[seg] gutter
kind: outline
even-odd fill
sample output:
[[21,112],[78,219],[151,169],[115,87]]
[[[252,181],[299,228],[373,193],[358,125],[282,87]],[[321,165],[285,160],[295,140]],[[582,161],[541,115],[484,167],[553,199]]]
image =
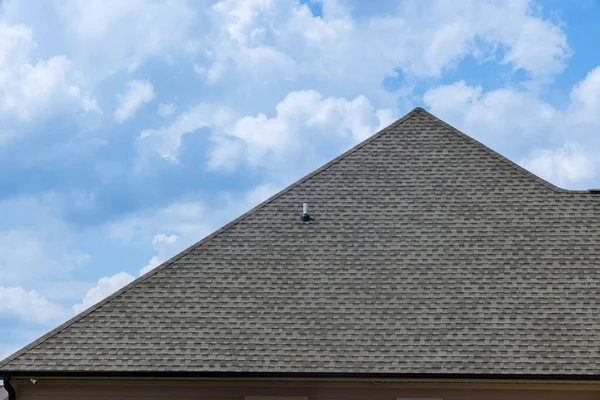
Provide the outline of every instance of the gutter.
[[8,400],[16,400],[16,392],[14,388],[11,384],[11,378],[10,376],[7,376],[3,377],[3,383],[4,387],[8,393]]
[[[14,377],[53,377],[58,378],[79,377],[144,378],[256,378],[268,379],[277,378],[302,379],[348,379],[371,380],[426,379],[475,380],[495,380],[540,381],[600,381],[600,375],[570,374],[497,374],[486,373],[482,374],[474,373],[341,373],[319,372],[269,372],[225,371],[135,371],[53,371],[49,370],[33,371],[23,371],[4,372]],[[10,377],[4,378],[6,384],[10,385]],[[16,400],[14,397],[8,400]]]

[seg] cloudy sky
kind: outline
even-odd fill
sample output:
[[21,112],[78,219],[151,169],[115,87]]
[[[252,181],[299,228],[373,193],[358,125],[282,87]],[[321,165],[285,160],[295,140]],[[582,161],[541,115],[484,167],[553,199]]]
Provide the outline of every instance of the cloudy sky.
[[178,252],[279,190],[419,105],[537,174],[562,187],[581,189],[600,186],[600,53],[598,49],[600,5],[599,1],[455,0],[422,1],[264,0],[229,1],[171,0],[0,0],[0,359]]

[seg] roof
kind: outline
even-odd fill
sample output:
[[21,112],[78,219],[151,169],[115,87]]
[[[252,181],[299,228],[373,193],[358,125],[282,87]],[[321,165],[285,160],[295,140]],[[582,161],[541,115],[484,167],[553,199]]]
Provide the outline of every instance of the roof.
[[[569,191],[552,186],[418,107],[395,123],[279,193],[129,285],[0,363],[0,371],[15,373],[132,373],[381,374],[566,375],[597,376],[600,354],[600,196],[584,191]],[[311,224],[302,224],[299,219],[303,201],[310,201]]]

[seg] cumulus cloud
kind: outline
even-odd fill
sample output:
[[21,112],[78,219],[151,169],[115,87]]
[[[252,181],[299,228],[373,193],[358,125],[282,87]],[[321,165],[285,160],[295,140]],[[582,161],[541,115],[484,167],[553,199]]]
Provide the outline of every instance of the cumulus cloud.
[[[114,117],[119,123],[130,119],[155,97],[151,83],[136,79],[136,69],[146,61],[160,59],[148,71],[163,63],[193,75],[205,102],[188,108],[185,101],[198,102],[181,96],[180,111],[171,104],[160,104],[155,112],[164,118],[158,128],[144,129],[134,143],[139,159],[153,166],[156,157],[170,161],[169,168],[176,169],[183,136],[202,130],[210,140],[210,148],[198,150],[212,172],[251,170],[262,184],[245,194],[223,195],[223,208],[209,212],[198,196],[174,200],[177,193],[169,194],[168,206],[143,209],[149,203],[135,203],[140,209],[104,227],[111,238],[138,239],[152,246],[152,252],[130,271],[101,278],[73,310],[80,311],[133,280],[140,266],[142,274],[275,192],[280,186],[332,157],[395,120],[398,102],[407,106],[416,98],[398,96],[412,91],[412,82],[441,76],[469,56],[484,64],[494,60],[522,73],[537,84],[550,82],[562,70],[571,52],[562,26],[539,15],[530,1],[452,1],[440,0],[429,2],[410,0],[395,3],[387,15],[357,16],[347,2],[323,1],[321,16],[315,16],[304,2],[284,2],[272,0],[219,1],[215,4],[170,0],[108,2],[101,0],[47,0],[36,9],[21,1],[2,2],[0,29],[0,116],[11,115],[23,122],[65,106],[67,110],[100,111],[89,91],[109,76],[131,73],[130,87],[122,93]],[[522,163],[548,178],[570,185],[597,176],[581,171],[598,167],[588,159],[597,146],[589,126],[598,123],[598,73],[594,71],[572,91],[570,107],[562,111],[542,100],[532,85],[491,91],[461,82],[429,90],[424,101],[435,113],[499,149],[507,141],[520,150],[538,147]],[[68,278],[70,271],[90,258],[71,249],[68,238],[73,234],[57,215],[40,218],[22,226],[9,207],[0,203],[0,270],[5,281],[42,305],[46,293],[22,290],[23,282]],[[127,170],[116,162],[95,167],[103,177]],[[384,77],[398,77],[400,89],[392,94],[380,85]],[[0,142],[7,142],[13,131],[2,126]],[[559,131],[560,126],[577,136],[568,141]],[[37,210],[38,203],[31,201],[29,210]],[[113,199],[114,192],[98,194]],[[118,191],[122,180],[109,190]]]
[[340,151],[363,140],[375,132],[390,124],[396,117],[392,109],[376,109],[364,95],[350,100],[337,97],[325,97],[315,90],[289,92],[275,107],[276,115],[270,119],[266,114],[239,117],[235,118],[229,110],[206,104],[200,104],[181,114],[166,126],[141,132],[136,143],[141,160],[154,156],[177,162],[177,156],[183,136],[194,132],[201,128],[208,128],[211,133],[212,148],[208,151],[208,167],[213,170],[231,172],[243,165],[255,168],[267,168],[281,177],[294,170],[301,164],[314,164],[334,155],[335,150]]
[[520,28],[509,24],[515,30],[511,32],[503,32],[499,35],[506,35],[507,40],[503,41],[508,47],[503,62],[512,64],[514,70],[522,69],[534,77],[546,80],[563,70],[565,66],[565,60],[572,54],[567,43],[567,38],[561,27],[547,21],[528,15],[523,18]]
[[363,140],[376,131],[386,126],[394,120],[392,110],[377,110],[364,95],[351,100],[334,97],[324,97],[316,91],[296,91],[288,94],[276,107],[276,115],[270,118],[263,114],[242,117],[225,126],[217,127],[217,135],[213,137],[214,146],[209,153],[209,167],[215,170],[221,169],[231,171],[243,164],[255,167],[267,167],[276,170],[295,167],[294,158],[302,158],[305,162],[309,157],[323,158],[322,150],[326,142],[331,150],[332,146],[342,149]]
[[37,46],[31,28],[25,25],[10,25],[0,19],[0,113],[4,118],[11,117],[20,120],[30,120],[36,117],[67,106],[73,106],[85,111],[100,111],[95,101],[84,94],[80,86],[76,84],[70,60],[63,55],[59,55],[46,59],[34,59],[33,54]]
[[51,322],[55,322],[67,315],[64,309],[59,305],[49,301],[34,290],[28,291],[21,287],[6,287],[0,286],[0,315],[16,318],[22,321],[29,323],[43,324]]
[[463,80],[449,85],[444,85],[431,89],[424,94],[423,101],[435,115],[463,129],[468,133],[476,136],[495,149],[502,149],[509,145],[519,144],[517,142],[508,142],[506,138],[517,136],[538,136],[552,128],[560,116],[560,112],[530,91],[504,88],[485,92],[481,86],[468,86]]
[[61,48],[70,59],[94,82],[100,81],[108,75],[124,70],[133,71],[146,60],[151,57],[168,57],[191,52],[198,46],[190,34],[190,29],[196,20],[197,12],[188,2],[175,0],[131,0],[112,2],[101,0],[46,0],[42,6],[33,9],[28,2],[10,1],[1,3],[4,18],[13,21],[25,21],[36,26],[38,30],[52,33],[40,39],[44,46],[51,48]]
[[152,247],[158,254],[154,256],[149,260],[148,264],[141,269],[139,273],[141,275],[143,275],[156,267],[161,264],[172,255],[176,252],[173,250],[178,247],[177,245],[173,246],[173,244],[178,240],[179,236],[173,234],[169,235],[162,233],[158,233],[160,234],[155,235],[152,241]]
[[145,274],[149,272],[161,264],[165,260],[161,260],[158,256],[152,256],[147,265],[144,266],[140,271],[140,276]]
[[81,312],[85,310],[121,288],[136,279],[131,275],[125,272],[120,272],[112,276],[100,278],[97,283],[97,285],[88,291],[81,303],[73,305],[73,310],[77,313]]
[[224,79],[258,77],[268,68],[269,73],[264,75],[266,80],[289,79],[297,80],[309,76],[323,85],[353,82],[353,88],[373,98],[381,80],[386,76],[395,75],[397,69],[406,75],[418,78],[440,76],[444,70],[453,67],[469,54],[483,61],[501,56],[501,61],[516,70],[524,70],[532,81],[546,83],[563,70],[565,62],[571,53],[562,25],[540,18],[529,0],[505,2],[479,1],[475,7],[472,1],[402,1],[385,15],[374,15],[365,19],[354,19],[351,7],[335,0],[323,3],[321,16],[314,16],[306,4],[259,0],[239,2],[231,0],[221,0],[210,10],[218,40],[209,43],[211,49],[203,61],[196,64],[195,69],[211,83]]
[[581,123],[588,124],[600,124],[600,67],[596,67],[591,71],[588,74],[582,81],[575,85],[571,93],[571,106],[569,112],[571,122],[577,124]]
[[118,103],[118,107],[114,113],[114,117],[117,122],[123,122],[134,117],[135,113],[144,105],[152,101],[155,96],[153,86],[148,80],[133,80],[128,83],[126,92],[122,94],[117,94]]
[[[126,272],[122,271],[114,275],[100,278],[95,286],[88,290],[82,302],[77,304],[73,305],[73,310],[78,313],[90,307],[118,290],[133,281],[136,277]],[[169,235],[164,233],[160,233],[155,235],[152,241],[152,248],[157,251],[157,255],[153,256],[145,266],[140,269],[138,275],[141,276],[149,272],[165,261],[177,252],[181,250],[177,244],[175,244],[179,236],[174,234]]]
[[600,140],[596,134],[600,119],[600,68],[595,68],[583,79],[573,87],[570,98],[572,102],[562,109],[557,108],[543,100],[534,91],[502,88],[485,92],[480,86],[470,86],[461,81],[431,89],[425,93],[423,100],[426,106],[436,115],[501,152],[516,154],[526,151],[530,154],[521,158],[521,165],[555,184],[571,187],[576,184],[588,183],[593,184],[592,179],[598,175],[598,163],[593,160],[600,149]]
[[[135,238],[139,240],[151,238],[152,249],[157,253],[151,257],[148,263],[139,270],[138,275],[141,276],[147,273],[183,249],[210,232],[213,226],[207,224],[204,204],[196,201],[171,203],[169,206],[130,215],[105,227],[105,231],[110,237],[127,242]],[[89,290],[81,303],[73,305],[73,310],[78,313],[103,299],[134,280],[134,276],[127,272],[123,271],[113,275],[100,278],[94,287]]]
[[534,151],[525,159],[521,161],[521,165],[539,176],[551,182],[556,182],[560,185],[568,185],[572,183],[594,178],[597,174],[597,164],[596,157],[585,153],[579,145],[572,143],[566,143],[563,147],[556,149],[539,149]]
[[201,128],[221,124],[229,118],[228,112],[222,109],[218,109],[213,106],[201,103],[182,113],[172,122],[164,126],[157,129],[150,129],[142,131],[136,142],[138,153],[142,159],[155,155],[167,160],[176,162],[178,150],[181,143],[182,137],[186,134],[192,133]]

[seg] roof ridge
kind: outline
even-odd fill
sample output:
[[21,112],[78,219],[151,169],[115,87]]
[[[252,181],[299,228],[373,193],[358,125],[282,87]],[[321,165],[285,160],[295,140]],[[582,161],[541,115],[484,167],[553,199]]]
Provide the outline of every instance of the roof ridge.
[[422,111],[430,115],[422,107],[417,107],[399,119],[322,166],[301,178],[259,204],[251,209],[200,240],[148,272],[87,309],[71,318],[65,322],[19,350],[0,361],[0,369],[4,368],[14,360],[48,340],[86,317],[106,304],[140,284],[191,252],[247,218],[286,193],[321,173],[344,159],[373,141],[389,132],[394,128],[402,124]]
[[433,114],[422,108],[418,108],[424,113],[433,119],[437,123],[443,126],[468,142],[475,145],[492,156],[501,161],[525,176],[545,186],[546,188],[559,193],[580,194],[590,194],[589,190],[573,190],[562,188],[535,174],[511,160],[472,137],[468,135],[446,122],[437,117]]

